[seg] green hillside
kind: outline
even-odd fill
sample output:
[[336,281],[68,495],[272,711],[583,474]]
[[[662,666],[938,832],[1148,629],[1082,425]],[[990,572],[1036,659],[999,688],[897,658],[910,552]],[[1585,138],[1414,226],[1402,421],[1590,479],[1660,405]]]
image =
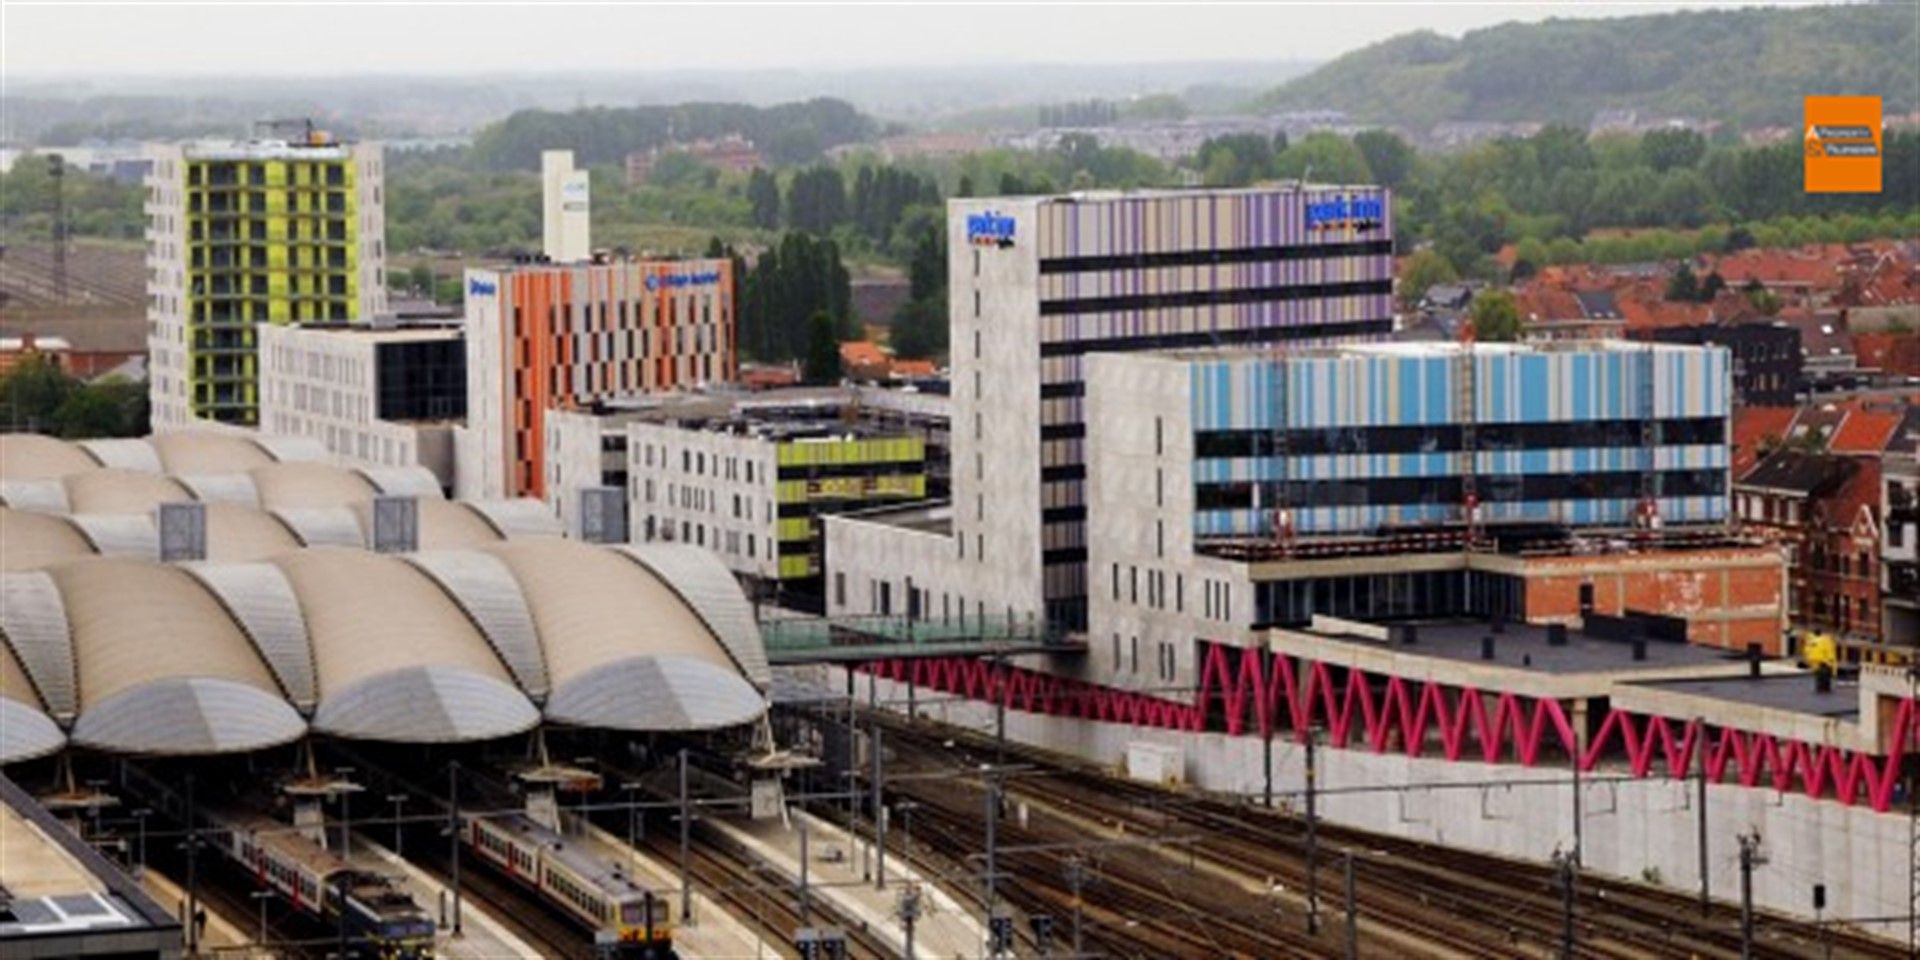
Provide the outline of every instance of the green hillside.
[[1349,53],[1264,95],[1257,103],[1264,109],[1339,109],[1361,121],[1397,125],[1420,133],[1445,120],[1560,122],[1585,126],[1601,108],[1636,108],[1654,115],[1717,120],[1741,127],[1799,124],[1802,97],[1808,94],[1879,94],[1889,115],[1920,110],[1920,5],[1902,2],[1792,9],[1717,10],[1597,20],[1551,20],[1535,24],[1510,24],[1471,32],[1456,40],[1428,32],[1404,35]]

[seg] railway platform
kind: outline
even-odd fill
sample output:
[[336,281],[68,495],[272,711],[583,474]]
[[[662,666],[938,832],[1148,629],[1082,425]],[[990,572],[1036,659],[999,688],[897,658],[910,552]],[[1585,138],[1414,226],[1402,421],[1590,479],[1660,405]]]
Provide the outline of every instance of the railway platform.
[[[202,934],[202,950],[227,960],[273,957],[273,953],[258,948],[252,936],[213,905],[205,904],[207,923]],[[138,878],[143,889],[157,902],[177,917],[182,915],[187,893],[179,884],[161,872],[149,866],[139,871]]]
[[394,878],[397,886],[413,896],[415,902],[441,923],[436,939],[437,956],[446,960],[499,960],[504,957],[530,957],[539,955],[540,951],[515,935],[473,897],[461,898],[461,932],[456,936],[452,930],[452,894],[443,884],[406,860],[363,836],[356,836],[348,859],[354,866]]
[[845,916],[859,919],[897,951],[904,949],[904,935],[898,916],[901,893],[913,884],[921,891],[921,911],[915,927],[914,957],[937,958],[980,955],[986,932],[969,910],[903,860],[890,856],[886,863],[886,887],[877,889],[869,872],[872,843],[870,837],[849,838],[846,829],[804,812],[794,811],[792,826],[775,819],[749,822],[735,820],[709,821],[724,837],[779,872],[787,882],[798,884],[800,857],[800,822],[808,832],[809,885],[813,897]]
[[[782,951],[767,943],[709,896],[698,889],[697,884],[691,899],[692,921],[676,920],[675,949],[686,960],[727,960],[785,955]],[[625,863],[632,876],[664,894],[678,916],[680,881],[675,870],[628,845],[609,832],[591,824],[584,824],[584,832],[569,835],[591,845],[596,856]]]

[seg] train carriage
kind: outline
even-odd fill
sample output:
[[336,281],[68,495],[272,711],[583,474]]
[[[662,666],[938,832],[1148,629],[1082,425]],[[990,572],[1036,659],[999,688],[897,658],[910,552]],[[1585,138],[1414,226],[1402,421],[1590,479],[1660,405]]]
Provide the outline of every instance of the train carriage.
[[603,863],[578,845],[521,813],[468,818],[467,843],[481,859],[531,889],[594,932],[596,946],[602,954],[626,960],[673,960],[672,928],[668,905],[647,887],[637,883],[616,866]]
[[357,954],[385,960],[426,960],[434,955],[435,924],[405,892],[396,889],[389,878],[354,868],[337,854],[318,845],[296,830],[269,817],[238,812],[218,814],[213,818],[225,831],[224,851],[253,874],[261,886],[272,889],[299,910],[334,924],[343,921],[352,942],[362,945]]

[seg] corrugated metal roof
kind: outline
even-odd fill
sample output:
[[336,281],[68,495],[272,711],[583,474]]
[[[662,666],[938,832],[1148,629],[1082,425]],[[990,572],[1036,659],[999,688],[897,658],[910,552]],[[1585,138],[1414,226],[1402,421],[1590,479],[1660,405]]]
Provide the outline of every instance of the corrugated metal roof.
[[28,433],[0,434],[0,480],[56,479],[75,472],[99,468],[100,463],[82,447],[51,437]]
[[249,433],[240,431],[226,432],[198,430],[154,434],[146,439],[156,451],[163,471],[170,474],[221,474],[242,472],[271,463],[276,459]]
[[49,713],[66,723],[78,712],[78,679],[66,613],[59,589],[53,578],[41,570],[0,574],[0,639],[5,639]]
[[512,684],[454,666],[422,665],[371,676],[325,698],[313,719],[313,729],[346,738],[411,743],[445,743],[484,740],[514,735],[532,729],[540,720],[540,714]]
[[64,479],[67,490],[67,501],[72,512],[78,514],[148,514],[160,503],[182,502],[194,499],[188,489],[169,477],[143,472],[104,468],[70,475]]
[[682,544],[648,543],[619,545],[616,549],[643,565],[673,588],[696,612],[722,642],[740,670],[764,691],[771,682],[771,672],[756,616],[741,587],[716,554],[701,548]]
[[71,511],[64,482],[57,479],[0,479],[0,502],[12,509],[63,514]]
[[506,538],[511,539],[530,536],[546,536],[559,537],[564,535],[564,524],[540,500],[522,499],[462,501],[465,506],[479,514]]
[[56,752],[65,745],[65,738],[58,726],[49,717],[28,705],[9,698],[0,697],[0,765],[26,760]]
[[510,569],[497,558],[485,553],[464,550],[424,552],[406,558],[436,582],[463,610],[490,644],[524,691],[537,701],[548,696],[549,682],[543,650],[524,596]]
[[105,467],[159,474],[162,468],[158,452],[152,444],[142,438],[110,438],[79,441],[80,445]]
[[334,507],[283,508],[272,511],[273,515],[289,528],[305,547],[326,546],[362,547],[367,542],[355,512],[349,507]]
[[89,706],[74,726],[72,740],[77,744],[118,753],[149,755],[202,755],[254,751],[293,742],[306,734],[306,725],[290,706],[278,696],[243,683],[208,677],[174,677],[137,685]]
[[546,705],[547,718],[556,722],[613,729],[687,731],[721,729],[758,720],[768,707],[764,696],[736,672],[693,657],[675,656],[625,658],[593,669],[556,688]]
[[242,473],[229,474],[176,475],[174,479],[191,492],[195,499],[210,503],[232,503],[258,507],[259,495],[250,475]]
[[440,500],[446,498],[437,478],[431,471],[419,466],[359,467],[357,472],[382,494],[398,496],[416,496],[425,499]]
[[303,713],[311,713],[318,700],[313,652],[298,599],[282,571],[271,563],[244,563],[214,564],[189,564],[182,567],[212,593],[241,627],[285,693]]
[[93,555],[94,547],[67,517],[0,508],[0,570],[13,571],[43,568],[51,564]]
[[67,518],[84,534],[97,554],[157,559],[159,551],[158,530],[151,515],[136,514],[74,514]]

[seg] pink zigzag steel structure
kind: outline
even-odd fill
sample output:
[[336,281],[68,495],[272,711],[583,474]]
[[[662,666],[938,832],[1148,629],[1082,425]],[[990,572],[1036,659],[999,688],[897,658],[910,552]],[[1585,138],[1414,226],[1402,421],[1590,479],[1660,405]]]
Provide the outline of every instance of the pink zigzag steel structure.
[[[1378,754],[1397,749],[1416,758],[1430,751],[1429,730],[1437,731],[1441,755],[1450,761],[1538,763],[1549,745],[1570,756],[1577,750],[1574,727],[1561,701],[1390,676],[1383,681],[1363,671],[1206,644],[1201,683],[1191,703],[964,657],[882,660],[857,668],[886,679],[989,702],[1003,698],[1007,708],[1046,715],[1197,733],[1262,736],[1287,730],[1301,742],[1315,726],[1324,729],[1331,746],[1350,749],[1358,741]],[[1801,791],[1813,799],[1830,798],[1850,807],[1864,799],[1878,813],[1890,810],[1902,762],[1910,746],[1920,742],[1920,713],[1913,698],[1896,700],[1885,756],[1686,720],[1610,709],[1578,759],[1581,771],[1593,771],[1604,757],[1623,754],[1634,777],[1686,777],[1697,769],[1696,750],[1706,749],[1705,772],[1712,782]]]

